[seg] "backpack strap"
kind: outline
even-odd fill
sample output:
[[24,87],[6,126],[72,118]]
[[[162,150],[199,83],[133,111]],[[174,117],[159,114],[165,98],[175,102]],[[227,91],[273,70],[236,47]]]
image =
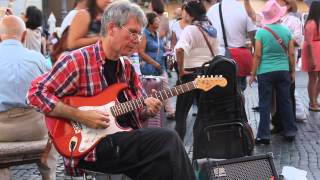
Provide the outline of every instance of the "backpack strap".
[[206,42],[207,46],[208,46],[212,56],[213,58],[215,56],[211,45],[210,45],[209,41],[207,37],[203,31],[201,26],[197,25],[198,28],[201,32]]
[[226,34],[225,30],[223,17],[222,12],[222,0],[219,4],[219,14],[221,26],[223,35],[224,44],[225,48],[228,48],[228,46]]
[[266,26],[264,26],[263,29],[264,29],[271,33],[273,36],[281,46],[285,52],[287,54],[288,54],[288,50],[284,43],[283,42],[281,38],[279,38],[278,34],[277,36],[275,32],[268,27]]

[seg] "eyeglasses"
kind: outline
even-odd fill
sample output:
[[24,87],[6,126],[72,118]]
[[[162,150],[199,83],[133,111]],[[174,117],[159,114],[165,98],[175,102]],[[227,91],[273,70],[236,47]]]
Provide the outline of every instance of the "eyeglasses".
[[121,26],[121,29],[124,29],[129,33],[131,40],[135,40],[142,41],[142,37],[143,38],[142,34],[132,32],[125,27],[126,26]]

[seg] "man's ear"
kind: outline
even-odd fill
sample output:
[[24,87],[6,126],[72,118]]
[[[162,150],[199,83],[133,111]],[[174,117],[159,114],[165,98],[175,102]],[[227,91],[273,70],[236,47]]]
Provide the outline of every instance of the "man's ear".
[[117,27],[113,22],[109,22],[106,26],[107,26],[106,29],[108,35],[113,36],[114,34],[115,27]]
[[26,37],[27,31],[25,30],[22,34],[21,38],[21,42],[24,43],[26,39]]

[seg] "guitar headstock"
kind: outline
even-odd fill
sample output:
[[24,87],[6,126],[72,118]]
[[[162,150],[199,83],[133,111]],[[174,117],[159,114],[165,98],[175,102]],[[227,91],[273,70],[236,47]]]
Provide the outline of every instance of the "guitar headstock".
[[209,91],[211,89],[216,86],[225,87],[227,84],[227,80],[221,75],[214,75],[216,76],[210,75],[212,76],[199,76],[194,80],[195,86],[199,89],[201,89],[205,91]]

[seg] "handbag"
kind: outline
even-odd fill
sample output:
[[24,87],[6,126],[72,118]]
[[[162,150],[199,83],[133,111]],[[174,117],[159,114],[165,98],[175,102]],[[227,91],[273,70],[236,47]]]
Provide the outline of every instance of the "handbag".
[[225,30],[222,13],[222,3],[220,3],[219,6],[219,13],[222,31],[223,33],[223,37],[225,48],[225,56],[229,58],[231,58],[235,60],[238,66],[238,71],[237,76],[242,77],[244,77],[250,75],[250,70],[251,72],[253,62],[253,58],[252,54],[248,48],[244,47],[233,48],[229,48],[228,45]]

